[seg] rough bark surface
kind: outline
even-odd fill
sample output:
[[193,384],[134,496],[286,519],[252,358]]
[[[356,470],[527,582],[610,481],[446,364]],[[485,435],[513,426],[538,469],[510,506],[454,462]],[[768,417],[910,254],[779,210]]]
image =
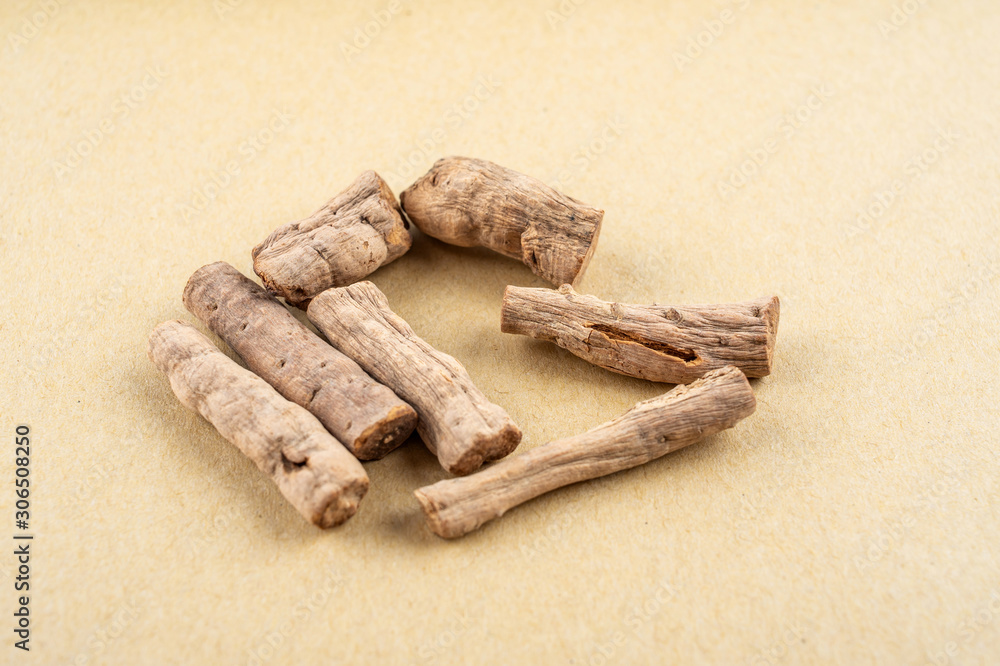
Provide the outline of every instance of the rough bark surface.
[[557,290],[507,286],[501,312],[501,330],[551,342],[596,365],[618,373],[659,382],[688,383],[718,368],[734,365],[749,377],[763,377],[771,373],[780,310],[778,297],[737,304],[693,306],[634,305],[606,302],[592,296],[578,294],[568,284]]
[[430,450],[436,454],[442,466],[451,473],[459,475],[469,474],[486,462],[504,457],[515,449],[521,438],[521,432],[503,408],[491,402],[476,388],[464,367],[454,358],[437,350],[416,335],[407,323],[390,310],[386,297],[374,284],[365,281],[342,288],[325,291],[314,299],[308,309],[308,316],[338,349],[356,361],[371,375],[388,386],[415,408],[419,418],[417,430]]
[[596,245],[604,212],[560,193],[534,178],[484,160],[459,157],[449,157],[437,161],[429,171],[400,195],[401,205],[412,222],[423,232],[447,243],[465,247],[483,246],[524,262],[535,274],[556,285],[575,284],[583,274]]
[[228,440],[234,444],[277,484],[281,492],[306,519],[322,528],[340,525],[354,514],[370,483],[362,465],[306,410],[280,396],[270,385],[226,356],[190,324],[180,321],[168,321],[155,328],[150,336],[148,350],[151,360],[169,378],[172,389],[182,404],[202,415]]
[[322,340],[301,323],[279,302],[254,282],[224,261],[200,267],[189,280],[183,294],[183,301],[188,310],[204,322],[240,355],[250,369],[269,383],[286,398],[307,409],[360,460],[380,459],[404,442],[416,426],[417,413],[385,386],[375,381],[356,363]]
[[284,297],[291,305],[305,309],[310,299],[325,289],[347,285],[364,278],[380,267],[398,258],[410,249],[412,242],[407,223],[390,188],[375,171],[365,171],[353,184],[308,218],[281,226],[253,250],[254,269],[270,292]]
[[415,491],[432,531],[443,538],[459,537],[502,515],[508,510],[552,490],[640,465],[731,427],[754,412],[756,404],[752,390],[745,376],[732,366],[712,372],[690,385],[681,385],[661,396],[639,403],[626,413],[583,434],[551,442],[462,479],[445,480]]

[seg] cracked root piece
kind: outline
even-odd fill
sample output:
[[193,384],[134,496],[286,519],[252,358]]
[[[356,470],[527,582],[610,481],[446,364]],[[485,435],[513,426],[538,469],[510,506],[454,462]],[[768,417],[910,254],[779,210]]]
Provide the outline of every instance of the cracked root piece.
[[414,333],[407,323],[390,310],[385,296],[373,283],[364,281],[343,288],[327,290],[314,299],[308,309],[308,316],[339,350],[353,359],[372,376],[389,387],[415,408],[419,417],[417,431],[429,449],[436,454],[442,466],[451,473],[459,475],[469,474],[485,463],[505,456],[515,449],[522,434],[504,409],[492,403],[476,388],[464,367],[454,358],[435,349]]
[[270,385],[226,356],[190,324],[176,320],[162,323],[151,332],[148,350],[151,360],[169,378],[172,389],[182,404],[199,413],[217,428],[220,434],[234,444],[277,484],[281,492],[306,519],[322,528],[339,525],[352,516],[369,487],[369,480],[361,464],[306,410],[280,396]]
[[459,157],[449,157],[437,161],[430,170],[400,195],[400,202],[408,217],[421,231],[446,243],[465,247],[482,246],[522,261],[537,275],[556,285],[576,284],[584,272],[596,245],[604,211],[564,195],[534,178],[484,160]]
[[380,267],[398,258],[410,249],[412,242],[407,223],[391,190],[376,172],[370,170],[361,174],[353,184],[308,218],[280,226],[265,240],[253,249],[254,270],[270,292],[283,297],[292,305],[305,310],[310,299],[327,288],[344,286],[362,279]]
[[319,338],[262,288],[224,261],[201,267],[191,276],[184,291],[183,301],[188,310],[204,322],[240,355],[252,371],[269,383],[286,398],[307,409],[360,460],[380,459],[404,442],[416,426],[417,413],[389,389],[371,378],[353,361]]
[[681,385],[663,395],[639,403],[626,413],[583,434],[553,441],[465,478],[445,480],[415,491],[432,531],[443,538],[459,537],[502,515],[508,510],[554,489],[638,466],[733,426],[755,411],[756,402],[746,377],[737,369],[728,367],[711,373],[688,386]]
[[779,319],[779,299],[774,297],[738,304],[694,306],[632,305],[606,302],[591,296],[578,294],[567,284],[558,290],[507,286],[501,312],[501,330],[551,342],[600,367],[629,376],[665,383],[688,383],[718,368],[733,365],[749,377],[762,377],[770,374]]

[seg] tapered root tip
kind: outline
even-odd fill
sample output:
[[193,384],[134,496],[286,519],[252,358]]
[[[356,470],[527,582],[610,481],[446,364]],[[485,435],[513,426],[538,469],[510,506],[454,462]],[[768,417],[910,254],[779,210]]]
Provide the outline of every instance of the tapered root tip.
[[780,301],[778,297],[774,295],[768,302],[760,312],[760,317],[764,321],[766,328],[766,362],[768,374],[770,373],[773,366],[774,352],[780,317]]
[[408,405],[396,405],[382,420],[366,429],[353,443],[352,451],[359,460],[375,460],[380,459],[403,444],[416,427],[418,419],[416,412]]
[[505,457],[515,450],[522,438],[522,433],[519,428],[509,421],[500,431],[476,437],[473,443],[456,461],[440,461],[444,469],[457,476],[466,476],[480,469],[482,465]]
[[414,490],[414,494],[421,506],[425,515],[428,526],[434,534],[442,538],[450,539],[463,535],[460,533],[452,533],[446,528],[441,519],[440,512],[440,508],[432,498],[423,492],[424,489]]
[[604,214],[603,210],[598,209],[599,215],[593,231],[593,233],[584,255],[580,260],[580,265],[571,282],[571,286],[575,287],[579,284],[587,270],[597,246],[603,221]]
[[341,525],[349,519],[357,512],[360,502],[367,492],[369,487],[369,481],[366,476],[353,481],[331,494],[325,507],[312,522],[321,528],[326,529]]
[[511,326],[510,312],[509,312],[513,286],[509,284],[505,289],[501,306],[500,317],[500,328],[502,333],[516,333],[515,327]]

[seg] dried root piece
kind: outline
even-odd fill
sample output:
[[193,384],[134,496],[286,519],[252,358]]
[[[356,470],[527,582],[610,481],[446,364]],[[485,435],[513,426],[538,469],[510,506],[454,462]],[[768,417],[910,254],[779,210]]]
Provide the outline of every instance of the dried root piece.
[[286,398],[307,409],[360,460],[380,459],[404,442],[416,426],[417,413],[389,389],[370,378],[356,363],[323,341],[301,323],[279,302],[254,282],[225,262],[217,262],[201,268],[191,276],[184,291],[183,300],[188,310],[204,322],[242,357],[250,369],[269,383]]
[[430,450],[436,454],[442,466],[451,473],[460,475],[469,474],[486,462],[504,457],[515,449],[522,434],[504,409],[492,403],[477,389],[463,366],[454,358],[435,349],[416,335],[407,323],[390,310],[385,296],[374,284],[364,281],[342,288],[328,290],[314,298],[307,311],[310,319],[340,351],[352,358],[372,376],[389,387],[415,408],[419,418],[417,430]]
[[618,373],[659,382],[688,383],[718,368],[733,365],[751,378],[770,375],[779,320],[779,299],[775,297],[739,304],[698,306],[630,305],[606,302],[591,296],[578,294],[567,284],[556,290],[507,286],[501,313],[501,330],[551,342],[596,365]]
[[335,197],[321,209],[306,219],[281,226],[253,250],[254,269],[270,292],[284,297],[291,305],[305,309],[310,299],[327,288],[347,285],[364,278],[380,267],[398,258],[410,249],[412,242],[407,223],[391,190],[378,174],[370,170],[365,172],[346,190]]
[[510,509],[552,490],[574,483],[599,477],[640,465],[731,427],[755,411],[756,402],[746,377],[737,369],[728,367],[711,373],[688,386],[679,386],[664,395],[639,403],[623,415],[583,434],[551,442],[465,478],[445,480],[415,491],[432,531],[443,538],[455,538],[471,532]]
[[465,247],[482,246],[522,261],[537,275],[554,284],[576,284],[584,272],[596,245],[604,212],[562,194],[536,179],[484,160],[459,157],[449,157],[437,161],[429,171],[400,195],[401,205],[412,222],[423,232],[447,243]]
[[306,410],[280,396],[269,384],[231,360],[191,325],[181,321],[168,321],[155,328],[150,336],[148,352],[155,365],[168,376],[172,389],[182,404],[200,414],[274,480],[282,493],[307,520],[322,528],[339,525],[353,515],[370,484],[362,465]]

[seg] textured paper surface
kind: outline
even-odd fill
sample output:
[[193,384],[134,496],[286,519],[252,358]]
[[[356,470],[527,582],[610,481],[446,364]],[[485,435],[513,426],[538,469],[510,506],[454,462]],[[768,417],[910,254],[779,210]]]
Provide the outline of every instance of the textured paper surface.
[[[543,3],[232,1],[151,2],[4,2],[0,12],[3,143],[0,149],[3,291],[3,431],[11,444],[17,422],[33,427],[33,660],[39,663],[566,663],[996,663],[1000,655],[1000,542],[997,446],[1000,126],[1000,17],[993,2],[699,3]],[[179,301],[186,278],[200,265],[222,259],[251,274],[250,249],[279,224],[306,216],[368,168],[377,169],[397,193],[448,153],[481,157],[535,176],[607,211],[598,249],[579,290],[622,302],[705,303],[779,294],[783,310],[774,374],[755,383],[759,412],[734,430],[647,466],[550,494],[455,543],[429,534],[411,491],[446,476],[418,441],[367,467],[373,485],[357,516],[342,528],[322,533],[304,522],[254,466],[198,416],[183,409],[145,356],[145,336],[164,318],[190,318]],[[505,407],[525,431],[521,451],[593,426],[668,388],[607,373],[549,345],[499,333],[499,306],[505,284],[543,285],[516,261],[419,237],[410,253],[371,278],[420,335],[463,362],[486,395]],[[2,555],[3,662],[23,657],[11,647],[13,557]],[[13,533],[12,450],[0,463],[0,524]]]

